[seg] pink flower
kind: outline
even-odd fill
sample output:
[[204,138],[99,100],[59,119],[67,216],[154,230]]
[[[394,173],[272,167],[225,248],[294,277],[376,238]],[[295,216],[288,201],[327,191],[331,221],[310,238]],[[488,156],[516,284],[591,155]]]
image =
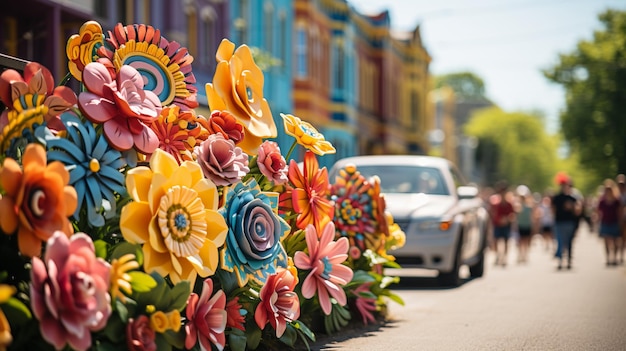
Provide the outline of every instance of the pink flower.
[[201,351],[208,351],[212,350],[212,344],[216,346],[219,350],[223,350],[226,342],[224,333],[227,321],[227,313],[225,309],[226,303],[226,296],[222,290],[219,290],[210,298],[213,291],[213,281],[209,278],[204,281],[201,297],[194,293],[191,294],[188,300],[186,314],[188,322],[185,326],[186,335],[185,348],[190,349],[194,347],[199,339]]
[[317,293],[322,310],[326,315],[330,314],[332,307],[329,295],[335,298],[340,305],[346,305],[347,299],[344,291],[341,286],[350,282],[353,276],[353,271],[348,267],[342,264],[348,257],[348,250],[349,244],[348,239],[344,237],[340,238],[335,242],[333,239],[335,235],[335,227],[333,222],[329,222],[324,228],[319,240],[314,226],[310,224],[305,229],[306,238],[309,255],[301,251],[296,252],[294,256],[294,262],[297,268],[310,271],[303,283],[302,289],[302,293],[305,298],[312,298]]
[[146,315],[142,315],[135,319],[129,319],[126,329],[126,338],[129,351],[156,351],[157,347],[155,341],[155,332],[150,326],[150,320]]
[[288,179],[287,175],[288,173],[288,169],[285,158],[281,154],[280,149],[277,143],[272,141],[265,141],[260,146],[258,150],[257,164],[262,174],[264,175],[275,184],[278,185],[284,184]]
[[83,72],[83,81],[87,90],[79,95],[79,106],[81,110],[90,121],[94,123],[103,124],[104,133],[108,141],[117,149],[121,151],[129,150],[134,147],[143,154],[152,154],[159,145],[158,137],[149,125],[156,120],[162,108],[159,98],[152,91],[143,91],[144,81],[138,70],[130,66],[122,66],[117,74],[113,74],[105,65],[98,61],[87,64]]
[[194,153],[197,157],[197,160],[201,167],[205,177],[213,181],[216,185],[223,186],[233,184],[239,181],[249,172],[248,161],[248,155],[243,152],[241,148],[237,147],[233,141],[225,138],[221,133],[210,135],[207,139],[194,149]]
[[239,330],[245,331],[245,326],[244,328],[245,320],[245,314],[247,314],[246,310],[242,308],[241,304],[239,302],[239,297],[237,296],[227,302],[226,308],[227,316],[227,321],[226,326],[232,328],[241,329]]
[[361,285],[352,292],[356,295],[356,302],[355,302],[357,309],[361,315],[364,324],[367,325],[368,321],[374,323],[376,320],[374,316],[371,312],[376,311],[376,299],[373,295],[370,290],[371,282],[368,282]]
[[286,323],[299,319],[300,311],[300,305],[298,295],[293,291],[297,284],[296,279],[288,269],[279,268],[277,273],[269,276],[260,291],[260,298],[261,302],[257,305],[254,317],[259,328],[263,329],[268,322],[276,331],[276,337],[280,338],[286,330]]
[[101,330],[106,324],[111,311],[109,291],[110,264],[95,256],[94,244],[89,236],[83,233],[78,233],[68,238],[65,233],[58,231],[48,240],[43,262],[39,257],[33,257],[32,263],[30,295],[33,312],[40,322],[40,329],[44,339],[60,350],[68,343],[72,349],[87,350],[91,345],[91,331]]

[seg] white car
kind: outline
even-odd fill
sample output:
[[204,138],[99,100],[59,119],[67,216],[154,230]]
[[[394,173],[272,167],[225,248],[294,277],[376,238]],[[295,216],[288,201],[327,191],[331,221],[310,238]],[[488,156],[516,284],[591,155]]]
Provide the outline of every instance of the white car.
[[335,163],[330,172],[330,179],[332,183],[338,170],[350,164],[356,165],[358,171],[367,178],[376,175],[381,179],[381,189],[386,199],[387,209],[406,234],[406,245],[391,252],[402,267],[413,267],[437,270],[442,284],[456,286],[460,283],[459,272],[461,265],[468,265],[471,277],[479,277],[483,275],[485,254],[489,221],[488,214],[479,196],[477,187],[468,185],[453,163],[444,158],[427,156],[403,155],[382,155],[378,156],[359,156],[342,159]]

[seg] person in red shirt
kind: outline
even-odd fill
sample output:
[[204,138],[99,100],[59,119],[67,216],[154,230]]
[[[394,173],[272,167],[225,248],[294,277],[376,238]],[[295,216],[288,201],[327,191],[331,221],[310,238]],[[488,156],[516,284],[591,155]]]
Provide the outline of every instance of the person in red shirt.
[[494,246],[496,254],[496,259],[495,264],[498,265],[506,266],[508,251],[508,243],[511,233],[511,227],[512,223],[515,219],[515,212],[512,204],[507,198],[507,191],[508,187],[506,183],[502,181],[495,186],[497,193],[493,195],[490,204],[490,210],[493,229],[494,240],[495,240]]

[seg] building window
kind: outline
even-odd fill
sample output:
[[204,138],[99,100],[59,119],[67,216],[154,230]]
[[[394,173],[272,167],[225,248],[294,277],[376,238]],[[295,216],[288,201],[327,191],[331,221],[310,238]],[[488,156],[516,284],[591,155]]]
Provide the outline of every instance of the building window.
[[267,1],[264,5],[264,10],[265,14],[263,19],[264,23],[265,48],[268,53],[274,58],[274,40],[273,21],[274,15],[273,17],[274,8],[271,2]]
[[297,28],[296,35],[296,76],[300,78],[306,77],[308,72],[307,63],[307,35],[306,30],[304,26],[300,26]]
[[342,41],[337,41],[335,44],[335,51],[333,67],[334,85],[335,90],[340,91],[344,89],[345,85],[345,81],[344,76],[345,72],[344,68],[345,60],[345,52]]
[[287,60],[287,23],[285,11],[281,11],[279,17],[280,39],[280,54],[281,65],[286,68]]

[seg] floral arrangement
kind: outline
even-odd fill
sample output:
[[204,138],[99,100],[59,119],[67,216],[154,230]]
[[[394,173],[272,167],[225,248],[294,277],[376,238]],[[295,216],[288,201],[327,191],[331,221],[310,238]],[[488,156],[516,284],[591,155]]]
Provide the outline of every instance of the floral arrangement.
[[[334,333],[347,326],[351,319],[371,323],[384,314],[388,298],[402,304],[402,300],[387,288],[399,278],[384,275],[383,267],[399,267],[387,251],[404,244],[404,234],[386,212],[378,178],[366,179],[353,167],[344,168],[332,184],[326,168],[319,168],[317,157],[336,151],[312,125],[290,114],[281,114],[286,132],[295,142],[285,157],[274,140],[278,132],[268,103],[263,97],[263,75],[246,44],[239,47],[225,39],[218,48],[215,78],[206,87],[211,116],[196,115],[197,93],[189,52],[177,43],[168,41],[151,25],[118,25],[106,34],[97,22],[89,21],[67,41],[68,74],[57,87],[48,69],[32,61],[21,73],[10,69],[0,75],[0,99],[7,107],[0,117],[0,298],[0,349],[151,350],[244,350],[308,346],[317,333]],[[296,146],[304,147],[304,161],[299,165],[290,155]],[[74,79],[79,94],[69,87]]]

